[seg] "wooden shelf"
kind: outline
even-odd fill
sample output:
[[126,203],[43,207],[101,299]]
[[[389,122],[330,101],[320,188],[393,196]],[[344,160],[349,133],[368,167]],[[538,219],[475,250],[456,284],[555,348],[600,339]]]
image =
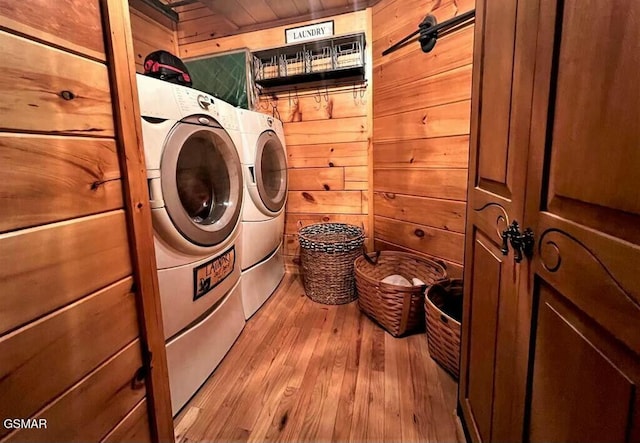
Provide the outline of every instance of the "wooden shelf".
[[266,79],[256,82],[264,88],[279,87],[289,85],[297,85],[302,83],[332,80],[344,80],[351,79],[355,81],[364,81],[364,67],[354,67],[352,68],[347,68],[330,71],[308,73],[282,77],[278,77]]

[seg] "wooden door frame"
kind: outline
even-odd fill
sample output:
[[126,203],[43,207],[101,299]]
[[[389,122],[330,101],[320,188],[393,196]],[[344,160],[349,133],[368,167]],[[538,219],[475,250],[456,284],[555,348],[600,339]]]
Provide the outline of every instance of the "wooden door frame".
[[[465,266],[463,272],[463,282],[467,282],[472,275],[471,269],[472,265],[470,257],[471,248],[467,239],[473,236],[468,227],[474,228],[470,222],[470,213],[469,209],[471,193],[476,185],[476,180],[478,161],[475,151],[478,143],[478,136],[482,77],[481,64],[477,59],[482,53],[483,45],[484,19],[478,21],[478,17],[483,17],[484,2],[476,2],[475,8],[472,71],[470,127],[469,142],[469,152],[467,194],[465,229],[465,239],[464,252]],[[468,340],[463,340],[462,335],[466,333],[466,329],[461,329],[461,342],[459,368],[457,411],[467,442],[479,441],[479,431],[474,423],[468,423],[465,417],[465,407],[462,402],[468,374],[468,363],[467,354]],[[466,307],[463,311],[462,323],[466,325],[470,320]],[[466,294],[468,290],[465,290],[465,299],[468,298]]]
[[135,62],[128,4],[127,0],[99,0],[103,14],[105,39],[114,113],[114,121],[117,134],[118,151],[124,186],[124,198],[135,282],[143,356],[147,368],[146,381],[151,433],[155,442],[173,442],[175,438],[173,425],[164,334],[155,255],[150,203],[147,184],[145,160],[142,141],[142,131],[136,79]]

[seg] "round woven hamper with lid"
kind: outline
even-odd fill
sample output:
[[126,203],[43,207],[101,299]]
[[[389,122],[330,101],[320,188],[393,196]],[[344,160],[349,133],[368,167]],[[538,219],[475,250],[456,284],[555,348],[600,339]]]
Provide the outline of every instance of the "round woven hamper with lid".
[[[393,251],[383,251],[378,253],[368,255],[369,260],[363,256],[358,257],[354,264],[359,307],[366,314],[377,322],[395,337],[411,332],[424,331],[424,291],[433,284],[447,280],[447,274],[444,265],[437,262],[408,253]],[[401,275],[410,280],[417,277],[426,284],[418,286],[404,286],[382,283],[382,279],[395,274]]]
[[303,282],[307,296],[316,302],[334,305],[348,303],[356,299],[353,265],[355,258],[360,255],[364,241],[364,232],[360,227],[342,223],[318,223],[299,229],[298,234],[301,249],[300,253]]

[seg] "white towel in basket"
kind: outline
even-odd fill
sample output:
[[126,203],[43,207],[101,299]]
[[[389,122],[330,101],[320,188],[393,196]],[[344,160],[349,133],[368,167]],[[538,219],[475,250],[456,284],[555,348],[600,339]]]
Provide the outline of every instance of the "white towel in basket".
[[412,286],[411,282],[401,275],[395,274],[386,277],[380,281],[383,283],[391,284],[401,286]]

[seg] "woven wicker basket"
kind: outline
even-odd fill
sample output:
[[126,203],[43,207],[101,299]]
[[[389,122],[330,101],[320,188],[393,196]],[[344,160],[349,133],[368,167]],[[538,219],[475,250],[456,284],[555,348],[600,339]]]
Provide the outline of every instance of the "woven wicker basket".
[[360,255],[364,241],[364,234],[362,229],[356,226],[342,223],[321,223],[312,225],[299,229],[298,233],[301,250],[301,264],[304,287],[307,296],[316,302],[334,305],[348,303],[356,299],[353,269],[353,263],[356,257]]
[[430,356],[445,369],[453,375],[456,381],[459,377],[459,367],[460,347],[461,325],[459,320],[461,316],[462,288],[462,280],[454,279],[447,283],[435,285],[428,289],[425,299],[425,314],[427,329],[427,338]]
[[[447,279],[445,267],[437,262],[407,253],[392,251],[384,251],[368,255],[369,261],[363,255],[356,259],[354,264],[360,309],[395,337],[411,332],[424,331],[424,292],[426,288],[433,284]],[[398,274],[408,279],[417,278],[425,282],[426,286],[400,286],[381,282],[386,276]]]

